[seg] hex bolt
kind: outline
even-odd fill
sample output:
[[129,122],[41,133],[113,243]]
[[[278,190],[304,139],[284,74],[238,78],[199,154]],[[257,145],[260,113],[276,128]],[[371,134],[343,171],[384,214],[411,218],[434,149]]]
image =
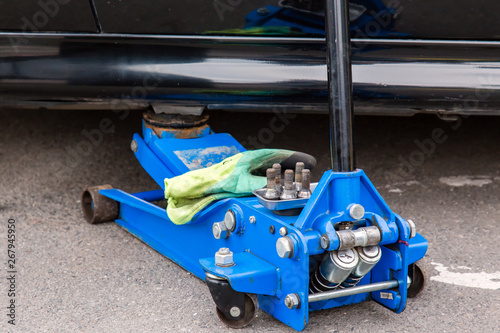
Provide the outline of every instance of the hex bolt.
[[230,249],[226,247],[222,247],[224,248],[220,248],[217,253],[223,255],[227,255],[231,253]]
[[305,166],[306,165],[302,162],[298,162],[296,163],[295,172],[295,181],[296,191],[299,192],[302,190],[302,171],[304,170]]
[[300,305],[300,298],[298,294],[294,293],[292,294],[288,294],[285,298],[285,304],[287,307],[288,308],[292,310],[293,309],[297,309]]
[[216,239],[226,239],[229,235],[226,225],[224,221],[220,222],[217,222],[213,224],[213,229],[212,227],[213,234]]
[[353,204],[349,209],[349,216],[355,220],[359,220],[363,218],[365,214],[365,210],[363,206],[359,204]]
[[288,234],[288,231],[286,227],[282,227],[281,229],[280,227],[279,234],[284,237],[285,236]]
[[286,170],[285,173],[284,189],[280,197],[283,200],[288,200],[295,199],[297,198],[297,194],[293,183],[294,177],[294,171],[292,170]]
[[321,248],[326,250],[327,249],[328,249],[330,244],[329,244],[330,242],[328,236],[324,235],[325,236],[322,236],[320,240],[320,244]]
[[131,149],[135,154],[138,150],[138,145],[136,141],[137,140],[132,140],[130,146]]
[[411,239],[415,237],[417,233],[416,230],[416,226],[414,222],[412,221],[414,220],[407,220],[408,223],[410,227],[410,236],[409,238]]
[[251,224],[255,224],[256,222],[256,217],[255,216],[251,216],[249,217],[249,221]]
[[272,168],[268,168],[266,172],[267,180],[267,188],[265,193],[264,194],[264,198],[270,200],[278,200],[280,197],[279,191],[276,188],[276,170]]
[[292,239],[287,236],[281,238],[279,238],[276,243],[276,248],[278,256],[282,258],[290,258],[293,256],[294,250],[294,245]]
[[275,178],[275,186],[276,190],[280,193],[283,191],[283,187],[281,184],[281,173],[282,169],[280,164],[276,163],[277,164],[273,164],[273,169],[274,169],[276,173]]
[[306,199],[310,198],[312,194],[310,188],[311,177],[311,173],[309,169],[306,169],[302,170],[302,181],[301,190],[298,194],[298,197],[301,198]]
[[241,310],[237,307],[235,306],[230,309],[230,315],[235,318],[240,316],[241,314]]
[[225,225],[227,229],[228,230],[232,232],[235,231],[236,227],[236,218],[234,213],[232,210],[228,210],[225,215],[224,220]]
[[229,267],[234,266],[233,253],[229,248],[220,248],[218,252],[215,255],[215,265],[219,267]]

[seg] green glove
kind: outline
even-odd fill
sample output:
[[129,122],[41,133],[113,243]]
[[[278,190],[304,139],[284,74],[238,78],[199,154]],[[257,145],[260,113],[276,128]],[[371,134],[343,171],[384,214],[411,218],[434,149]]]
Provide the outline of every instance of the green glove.
[[169,179],[165,179],[165,197],[168,201],[167,214],[172,222],[179,225],[188,223],[200,211],[213,201],[231,197],[239,197],[252,195],[252,191],[266,186],[266,177],[257,174],[264,175],[267,168],[271,168],[274,163],[280,163],[296,152],[286,150],[274,149],[262,149],[260,150],[248,151],[232,156],[217,164],[207,168],[191,171],[179,176]]

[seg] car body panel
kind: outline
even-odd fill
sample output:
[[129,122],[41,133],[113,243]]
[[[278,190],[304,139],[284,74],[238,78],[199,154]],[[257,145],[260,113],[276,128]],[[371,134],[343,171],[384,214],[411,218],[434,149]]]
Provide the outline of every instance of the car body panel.
[[26,33],[49,31],[72,32],[98,32],[94,15],[91,4],[88,0],[41,0],[37,1],[31,0],[10,0],[8,1],[0,1],[0,30],[7,31],[20,31]]
[[[60,13],[53,17],[55,25],[61,16],[68,25],[49,28],[60,32],[30,31],[0,31],[0,106],[18,107],[77,108],[117,108],[140,109],[170,105],[215,109],[272,111],[276,106],[299,112],[324,112],[328,110],[325,42],[322,12],[316,8],[292,8],[289,1],[304,4],[307,0],[257,1],[247,3],[240,0],[139,2],[135,0],[118,0],[79,2],[82,17],[86,18],[88,33],[81,26],[76,33],[63,32],[79,27],[78,20],[72,20],[76,10],[66,13],[60,4]],[[421,112],[461,114],[500,114],[500,44],[494,21],[499,3],[487,0],[472,3],[463,1],[452,2],[445,0],[449,7],[424,0],[352,0],[351,5],[351,23],[355,104],[356,113],[410,115]],[[88,19],[93,9],[95,21],[92,29]],[[19,14],[19,8],[12,9],[13,17]],[[463,15],[464,21],[455,20]]]

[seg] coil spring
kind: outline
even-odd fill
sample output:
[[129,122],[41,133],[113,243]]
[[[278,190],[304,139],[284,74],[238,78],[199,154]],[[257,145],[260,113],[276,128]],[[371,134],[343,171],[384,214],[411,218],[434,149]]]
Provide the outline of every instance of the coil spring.
[[355,287],[361,280],[364,276],[360,277],[354,276],[356,275],[351,274],[347,279],[338,286],[338,289],[341,289]]
[[310,283],[309,290],[311,294],[322,292],[331,291],[336,289],[341,285],[340,283],[336,284],[333,284],[325,279],[322,275],[318,269],[311,277],[310,279]]
[[309,292],[312,294],[329,291],[354,287],[361,281],[363,277],[358,277],[351,274],[346,280],[341,283],[337,284],[333,284],[325,279],[319,271],[318,269],[311,277],[310,280]]

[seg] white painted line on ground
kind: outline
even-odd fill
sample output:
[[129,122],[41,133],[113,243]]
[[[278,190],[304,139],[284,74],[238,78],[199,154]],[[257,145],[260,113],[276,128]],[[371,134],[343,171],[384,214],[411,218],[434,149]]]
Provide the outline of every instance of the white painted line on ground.
[[475,186],[481,187],[493,183],[493,179],[488,176],[454,176],[450,177],[442,177],[438,180],[442,183],[452,187]]
[[[500,290],[500,272],[490,273],[481,272],[479,273],[470,273],[450,272],[449,268],[439,263],[433,262],[431,263],[434,267],[439,273],[439,275],[431,277],[431,280],[455,285],[468,287],[475,288],[487,289],[492,290]],[[461,266],[458,268],[465,269],[470,269],[470,268]]]

